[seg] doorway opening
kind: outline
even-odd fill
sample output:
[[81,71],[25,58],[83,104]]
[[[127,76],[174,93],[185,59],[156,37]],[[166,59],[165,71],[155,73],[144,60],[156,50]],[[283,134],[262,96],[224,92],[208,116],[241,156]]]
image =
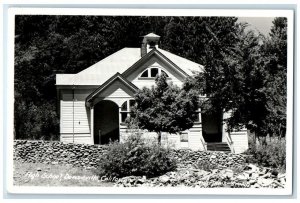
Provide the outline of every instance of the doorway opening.
[[218,112],[214,113],[209,112],[207,113],[202,113],[202,131],[205,142],[222,142],[222,112]]
[[94,106],[94,144],[107,144],[114,141],[119,141],[119,108],[117,104],[109,100],[102,100]]

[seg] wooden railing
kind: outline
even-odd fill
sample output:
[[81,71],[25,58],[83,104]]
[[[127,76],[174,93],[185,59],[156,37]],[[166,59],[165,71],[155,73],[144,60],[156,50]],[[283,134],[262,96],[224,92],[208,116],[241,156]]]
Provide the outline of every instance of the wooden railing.
[[200,139],[203,147],[206,152],[207,150],[207,144],[202,136],[200,136]]
[[231,138],[229,131],[228,133],[225,133],[226,137],[226,141],[232,153],[236,153],[235,152],[232,139]]

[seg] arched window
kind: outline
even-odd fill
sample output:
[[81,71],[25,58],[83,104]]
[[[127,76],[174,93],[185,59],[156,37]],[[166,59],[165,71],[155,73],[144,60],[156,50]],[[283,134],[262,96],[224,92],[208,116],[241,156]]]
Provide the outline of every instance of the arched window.
[[168,77],[169,77],[167,73],[163,70],[160,68],[155,67],[153,68],[148,68],[142,73],[140,77],[143,78],[154,78],[158,75],[164,74]]
[[158,68],[152,68],[150,69],[151,77],[156,77],[159,71],[158,72]]
[[141,75],[141,77],[147,78],[149,74],[148,75],[148,70],[145,70]]
[[161,70],[161,74],[165,74],[167,76],[165,77],[169,77],[167,73],[163,70]]
[[121,105],[120,115],[121,113],[121,123],[124,123],[126,121],[127,117],[129,117],[131,109],[135,104],[135,100],[131,99],[126,101]]

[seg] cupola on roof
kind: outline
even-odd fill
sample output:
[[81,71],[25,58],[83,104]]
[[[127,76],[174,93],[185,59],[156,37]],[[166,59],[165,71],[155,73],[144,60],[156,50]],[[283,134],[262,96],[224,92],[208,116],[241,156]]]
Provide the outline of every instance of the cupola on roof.
[[148,33],[150,34],[145,35],[143,41],[144,44],[149,44],[150,48],[154,48],[157,44],[158,46],[158,42],[160,38],[160,36],[153,33]]
[[150,34],[145,35],[142,42],[141,52],[141,56],[143,56],[147,54],[151,49],[156,48],[156,49],[158,48],[158,44],[160,37],[160,36],[153,33],[148,33]]

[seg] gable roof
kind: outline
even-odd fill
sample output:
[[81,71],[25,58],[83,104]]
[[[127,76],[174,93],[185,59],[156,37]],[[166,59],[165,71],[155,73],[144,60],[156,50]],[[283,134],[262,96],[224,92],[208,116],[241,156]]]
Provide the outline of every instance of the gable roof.
[[181,57],[177,55],[162,49],[158,48],[158,52],[159,51],[170,60],[184,71],[189,75],[193,75],[197,72],[202,72],[204,67],[203,65],[199,64],[185,58]]
[[96,85],[98,86],[102,84],[111,77],[118,72],[120,73],[124,71],[134,64],[137,61],[141,58],[140,53],[140,49],[136,48],[123,48],[89,67],[76,74],[57,74],[56,81],[56,85]]
[[[93,85],[98,86],[102,84],[115,74],[118,72],[123,74],[128,69],[138,62],[141,58],[141,52],[140,48],[123,48],[82,71],[76,74],[56,74],[56,85]],[[157,48],[157,50],[160,55],[177,67],[177,69],[184,73],[188,75],[193,75],[195,70],[199,72],[202,70],[203,66],[184,58],[171,53],[162,49]],[[143,57],[143,58],[148,56],[152,53],[150,52]]]
[[135,92],[139,89],[132,83],[125,78],[118,72],[110,78],[101,85],[89,95],[87,96],[86,100],[86,104],[88,107],[90,103],[93,99],[93,98],[99,94],[104,90],[111,84],[115,81],[119,79],[120,81],[130,89]]
[[159,51],[155,48],[154,47],[151,51],[139,60],[124,72],[121,74],[124,75],[126,77],[139,66],[148,60],[151,56],[155,55],[164,60],[172,66],[179,72],[185,76],[188,76],[188,74],[175,64],[169,59],[165,56]]

